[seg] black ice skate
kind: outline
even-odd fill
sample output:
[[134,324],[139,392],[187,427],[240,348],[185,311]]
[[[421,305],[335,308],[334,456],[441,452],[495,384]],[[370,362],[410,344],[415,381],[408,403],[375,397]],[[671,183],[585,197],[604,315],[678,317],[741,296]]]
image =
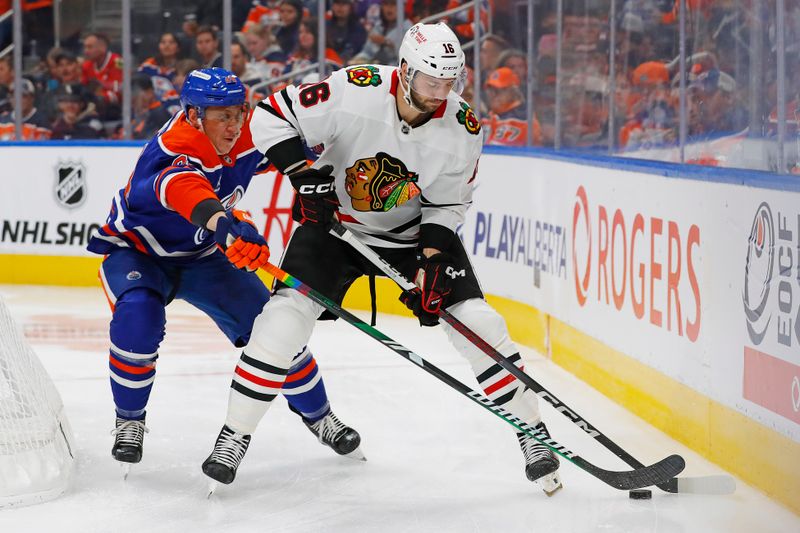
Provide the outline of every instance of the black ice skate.
[[[218,483],[230,484],[235,478],[238,467],[246,452],[252,436],[237,433],[225,424],[217,438],[214,449],[208,458],[203,462],[202,467],[203,473]],[[216,484],[211,484],[210,493],[214,490]]]
[[149,430],[145,425],[145,419],[137,420],[128,420],[116,416],[116,428],[110,432],[115,438],[112,450],[112,456],[118,461],[123,464],[123,476],[126,480],[130,470],[130,464],[140,463],[143,453],[143,442],[144,436]]
[[365,461],[366,459],[360,449],[360,443],[361,439],[359,433],[355,430],[342,423],[331,410],[326,416],[314,423],[310,423],[303,418],[304,423],[314,435],[318,438],[320,442],[330,447],[338,454],[353,459]]
[[144,436],[149,430],[145,425],[145,419],[137,420],[129,420],[117,417],[115,429],[110,432],[116,437],[112,449],[112,456],[118,461],[128,463],[140,463],[143,452],[143,442]]
[[[525,469],[526,477],[531,481],[538,482],[546,494],[550,496],[562,487],[561,481],[557,471],[559,467],[559,461],[556,455],[546,446],[524,433],[518,433],[517,437],[525,459]],[[550,436],[545,424],[541,422],[533,427],[536,430]]]

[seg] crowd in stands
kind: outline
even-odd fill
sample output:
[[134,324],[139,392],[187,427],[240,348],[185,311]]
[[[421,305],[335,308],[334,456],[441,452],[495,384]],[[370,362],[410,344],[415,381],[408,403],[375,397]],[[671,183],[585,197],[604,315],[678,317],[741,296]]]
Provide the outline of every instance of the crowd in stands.
[[[480,115],[488,144],[554,146],[591,149],[612,147],[621,152],[676,144],[679,136],[681,76],[679,54],[678,0],[616,0],[616,18],[610,20],[611,0],[581,0],[564,4],[560,64],[557,68],[557,0],[536,1],[534,69],[530,77],[525,49],[524,5],[506,0],[493,0],[482,7],[481,24],[488,29],[489,9],[493,17],[492,32],[480,45]],[[777,118],[777,88],[775,12],[755,10],[751,3],[728,0],[687,0],[686,85],[688,137],[697,139],[740,134],[774,136]],[[26,72],[22,99],[26,139],[121,138],[121,59],[103,33],[84,34],[79,50],[52,48],[38,67]],[[235,39],[231,45],[232,69],[252,89],[251,100],[270,94],[284,84],[313,79],[312,66],[318,62],[317,2],[312,0],[262,0],[252,3],[234,2]],[[133,83],[134,138],[148,138],[161,121],[179,108],[178,95],[184,77],[195,67],[222,66],[221,8],[218,2],[200,1],[195,12],[186,15],[179,30],[161,33],[154,55],[140,60]],[[324,60],[334,69],[353,64],[397,62],[396,42],[411,24],[425,17],[460,5],[460,0],[406,0],[403,25],[398,27],[397,0],[328,0],[325,16],[326,38]],[[786,3],[787,134],[796,138],[800,104],[800,3]],[[8,55],[0,59],[0,139],[13,139],[13,68]],[[473,9],[468,9],[447,18],[465,44],[473,37]],[[470,81],[463,96],[472,103],[474,72],[469,68]],[[530,78],[533,97],[530,108],[526,97]],[[751,54],[756,43],[763,57]],[[558,73],[560,94],[555,93]],[[612,34],[614,57],[610,58]]]

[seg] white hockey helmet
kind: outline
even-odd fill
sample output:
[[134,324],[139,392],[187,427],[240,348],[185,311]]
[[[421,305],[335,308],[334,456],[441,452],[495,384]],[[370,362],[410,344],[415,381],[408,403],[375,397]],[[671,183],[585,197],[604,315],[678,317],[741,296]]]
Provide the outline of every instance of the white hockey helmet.
[[[452,30],[443,21],[435,24],[428,24],[418,23],[411,27],[405,34],[399,49],[399,64],[407,63],[406,87],[412,87],[412,82],[415,76],[420,73],[438,80],[455,80],[451,89],[459,95],[463,89],[466,78],[465,63],[465,57],[458,39]],[[419,90],[415,85],[414,89]]]

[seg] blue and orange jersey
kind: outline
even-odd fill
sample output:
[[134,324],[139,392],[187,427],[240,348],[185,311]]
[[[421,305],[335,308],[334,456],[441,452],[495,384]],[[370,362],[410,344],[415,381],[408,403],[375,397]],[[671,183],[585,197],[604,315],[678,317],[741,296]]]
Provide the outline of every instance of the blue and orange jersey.
[[174,67],[159,65],[155,57],[149,57],[142,62],[136,71],[151,76],[159,76],[167,79],[171,82],[174,78],[176,72]]
[[216,248],[212,233],[189,222],[192,211],[202,200],[217,198],[228,211],[242,198],[254,174],[265,172],[269,166],[264,156],[258,152],[252,141],[248,118],[236,143],[230,153],[222,156],[218,155],[207,137],[191,126],[182,111],[172,117],[147,144],[140,155],[126,186],[114,196],[106,223],[92,235],[87,248],[93,253],[106,254],[118,248],[131,248],[148,255],[179,262],[186,262],[214,253]]

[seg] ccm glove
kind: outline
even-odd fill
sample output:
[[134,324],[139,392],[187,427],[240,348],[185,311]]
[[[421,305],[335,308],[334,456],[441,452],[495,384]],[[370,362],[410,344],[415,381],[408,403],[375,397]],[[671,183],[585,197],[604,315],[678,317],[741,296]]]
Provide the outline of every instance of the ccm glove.
[[417,288],[411,291],[406,291],[401,294],[400,299],[417,317],[421,326],[436,326],[439,322],[438,313],[446,304],[447,299],[451,291],[454,278],[459,275],[451,254],[440,252],[422,260],[415,277]]
[[228,259],[236,268],[253,272],[268,262],[270,253],[267,243],[247,214],[242,211],[234,210],[218,220],[214,236],[217,243],[225,253]]
[[334,178],[331,174],[333,167],[329,165],[325,165],[318,169],[308,168],[292,174],[288,176],[296,193],[292,209],[292,219],[304,225],[315,225],[326,229],[330,227],[339,206],[334,186]]

